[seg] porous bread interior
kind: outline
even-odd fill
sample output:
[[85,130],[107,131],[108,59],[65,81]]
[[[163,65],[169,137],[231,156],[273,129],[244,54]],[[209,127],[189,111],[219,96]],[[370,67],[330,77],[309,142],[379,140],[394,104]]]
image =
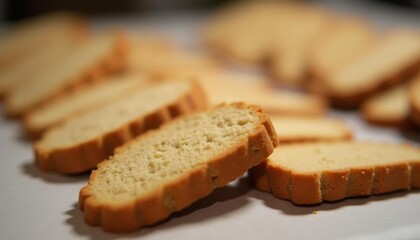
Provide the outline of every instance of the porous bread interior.
[[110,54],[115,45],[115,35],[109,34],[110,35],[97,36],[90,40],[80,45],[75,45],[73,51],[69,53],[69,56],[63,56],[64,60],[50,68],[45,69],[42,73],[36,75],[34,78],[18,88],[11,94],[9,99],[10,108],[15,109],[22,109],[42,101],[46,97],[53,93],[54,91],[70,84],[76,79],[81,77],[92,67],[104,60],[107,54]]
[[137,92],[132,93],[125,97],[111,104],[86,113],[77,118],[73,118],[63,124],[51,129],[45,135],[37,144],[37,148],[47,151],[53,149],[58,149],[76,145],[102,136],[143,117],[150,113],[166,107],[171,104],[191,90],[192,82],[182,82],[178,83],[172,82],[168,82],[148,87]]
[[319,173],[324,171],[341,170],[368,167],[372,167],[379,165],[402,163],[409,162],[420,162],[420,150],[412,147],[401,145],[395,145],[380,143],[352,142],[338,142],[334,143],[318,143],[296,144],[277,147],[274,152],[269,158],[270,164],[290,170],[296,173]]
[[95,85],[83,89],[51,103],[46,105],[45,107],[39,108],[27,116],[27,121],[32,128],[44,128],[61,121],[77,112],[81,112],[85,109],[89,109],[92,107],[108,101],[117,97],[123,94],[127,94],[138,89],[143,85],[147,83],[147,79],[133,74],[129,75],[114,76],[99,85]]
[[375,95],[367,100],[363,105],[365,112],[369,118],[374,118],[379,120],[384,119],[404,119],[408,116],[409,110],[409,102],[407,86],[405,85],[401,85]]
[[117,154],[100,166],[96,173],[95,179],[90,181],[90,190],[94,198],[101,202],[110,202],[119,203],[139,197],[173,180],[200,165],[205,164],[219,156],[244,140],[247,136],[255,131],[261,121],[260,117],[253,109],[239,108],[228,105],[206,112],[198,113],[171,123],[156,131],[139,138],[124,147]]
[[340,121],[336,119],[321,117],[297,116],[271,116],[272,123],[278,135],[280,141],[285,140],[283,141],[290,140],[290,141],[297,140],[314,140],[318,139],[320,140],[327,139],[334,140],[334,139],[338,140],[346,138],[349,136],[350,132],[344,124]]
[[402,31],[389,34],[367,51],[336,71],[335,71],[325,78],[328,89],[334,92],[345,94],[346,93],[352,93],[367,89],[371,86],[375,86],[388,77],[398,73],[403,69],[419,61],[420,57],[420,35]]

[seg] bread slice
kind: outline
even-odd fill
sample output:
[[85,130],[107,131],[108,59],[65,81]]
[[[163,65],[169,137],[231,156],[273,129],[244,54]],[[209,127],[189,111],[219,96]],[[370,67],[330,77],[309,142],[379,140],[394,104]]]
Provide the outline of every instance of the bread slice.
[[302,5],[299,9],[295,10],[288,20],[285,28],[278,32],[275,32],[274,41],[269,56],[268,70],[273,79],[282,84],[296,86],[302,86],[306,80],[307,70],[307,62],[308,52],[313,39],[325,29],[331,22],[331,17],[325,10],[310,6]]
[[25,132],[32,138],[39,138],[44,131],[72,117],[78,116],[83,113],[108,104],[134,91],[138,91],[139,90],[150,82],[147,78],[141,76],[136,74],[127,74],[129,73],[115,76],[110,76],[108,81],[107,79],[101,83],[88,86],[49,103],[36,109],[25,116],[23,120]]
[[34,148],[36,163],[42,170],[73,174],[83,172],[95,168],[98,163],[113,154],[114,149],[136,136],[167,122],[180,115],[204,108],[206,105],[205,96],[198,84],[186,81],[179,83],[175,82],[163,83],[137,91],[113,103],[88,112],[76,118],[71,119],[46,132],[41,139],[34,144]]
[[248,74],[236,74],[220,71],[221,72],[210,74],[200,74],[197,78],[206,90],[208,94],[210,102],[215,105],[225,102],[241,101],[254,103],[262,107],[265,112],[278,115],[320,115],[326,112],[327,106],[325,101],[320,97],[292,91],[274,89],[268,84],[269,80],[264,78]]
[[362,108],[363,118],[369,122],[375,124],[397,127],[403,127],[408,119],[410,108],[407,86],[405,85],[400,85],[376,94],[367,99],[362,105],[361,110]]
[[362,196],[385,193],[400,190],[406,190],[412,187],[420,188],[420,149],[406,145],[395,145],[380,143],[354,142],[335,142],[333,143],[316,143],[294,144],[278,147],[267,161],[249,171],[253,184],[262,191],[272,192],[275,197],[289,200],[296,204],[315,204],[324,201],[336,201],[347,197]]
[[18,62],[6,68],[0,70],[0,98],[9,94],[16,88],[32,80],[34,76],[56,64],[63,61],[63,56],[67,56],[74,50],[75,46],[81,45],[82,38],[78,39],[74,38],[60,40],[50,44],[47,48],[41,48],[37,50],[33,50],[30,55],[22,59]]
[[332,23],[325,27],[314,38],[309,44],[307,60],[307,73],[311,79],[323,79],[333,71],[346,64],[354,58],[361,54],[371,46],[375,41],[375,33],[371,26],[366,22],[362,20],[353,18],[346,18],[344,19],[337,19]]
[[349,108],[358,106],[363,100],[382,87],[394,85],[405,80],[414,75],[420,66],[420,34],[412,32],[399,30],[395,31],[386,35],[376,44],[344,66],[330,74],[323,82],[327,94],[331,100],[331,103],[339,107],[344,107]]
[[420,127],[420,74],[416,74],[418,75],[414,78],[409,87],[409,98],[410,110],[409,117],[412,123]]
[[98,169],[92,172],[88,185],[81,189],[79,197],[79,208],[85,212],[85,221],[91,225],[101,225],[105,231],[128,231],[154,224],[166,218],[172,213],[188,206],[195,201],[209,194],[214,188],[223,186],[243,175],[247,169],[258,164],[271,154],[277,143],[276,134],[267,115],[262,113],[259,108],[242,104],[222,105],[213,109],[184,117],[167,124],[161,128],[146,134],[117,149],[116,153],[108,160],[98,165]]
[[324,117],[304,116],[289,116],[271,116],[272,122],[278,134],[279,142],[282,143],[310,142],[315,141],[331,141],[348,140],[352,138],[352,133],[346,125],[341,121],[337,119]]
[[61,40],[74,37],[75,35],[86,34],[88,27],[87,22],[81,17],[75,14],[67,13],[54,13],[34,18],[17,24],[0,36],[0,70],[6,69],[21,60],[31,55],[32,52]]
[[125,66],[127,55],[127,42],[123,33],[120,32],[96,36],[80,45],[76,45],[71,53],[67,56],[63,56],[63,61],[58,62],[54,67],[43,69],[43,71],[36,75],[29,81],[15,89],[5,98],[5,106],[6,114],[13,117],[18,117],[23,115],[40,105],[50,100],[67,92],[71,89],[89,81],[97,80],[107,73],[121,70]]

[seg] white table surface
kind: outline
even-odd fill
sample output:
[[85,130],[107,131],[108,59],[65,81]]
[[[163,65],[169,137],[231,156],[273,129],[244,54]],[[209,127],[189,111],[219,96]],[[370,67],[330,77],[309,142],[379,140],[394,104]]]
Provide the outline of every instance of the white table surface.
[[[404,191],[376,196],[350,199],[308,207],[296,206],[289,202],[275,198],[270,194],[251,189],[247,178],[242,178],[226,187],[218,189],[203,199],[158,225],[127,234],[115,234],[103,232],[99,227],[92,227],[84,223],[82,212],[77,209],[78,192],[86,183],[88,175],[72,177],[42,172],[33,164],[33,157],[30,143],[22,139],[18,122],[0,118],[0,239],[176,239],[294,239],[420,239],[420,190]],[[98,29],[121,25],[132,30],[153,29],[173,35],[179,42],[188,46],[197,46],[196,38],[197,26],[201,18],[200,14],[179,15],[173,14],[164,17],[127,17],[115,19],[100,19],[92,22]],[[400,143],[407,142],[418,145],[413,139],[420,137],[414,133],[403,134],[396,130],[372,126],[365,123],[357,113],[332,111],[329,114],[345,120],[354,131],[356,138]],[[403,17],[399,13],[392,17],[385,14],[384,25],[407,22],[417,26],[420,22],[412,21],[420,17]],[[384,15],[380,12],[371,15],[373,21],[381,23]],[[351,12],[364,12],[366,8],[343,7]],[[339,9],[335,4],[327,3]]]

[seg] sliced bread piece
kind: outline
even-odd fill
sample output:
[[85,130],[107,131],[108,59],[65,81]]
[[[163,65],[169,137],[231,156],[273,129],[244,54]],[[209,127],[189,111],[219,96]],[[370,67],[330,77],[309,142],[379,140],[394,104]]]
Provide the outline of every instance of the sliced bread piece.
[[412,123],[419,127],[420,127],[420,75],[419,73],[411,83],[409,87],[409,93],[410,111],[409,116]]
[[13,65],[28,56],[34,51],[54,43],[54,42],[63,40],[67,38],[72,38],[76,35],[85,34],[88,28],[87,24],[83,18],[77,15],[69,13],[54,13],[30,19],[17,24],[0,36],[0,69],[6,69],[6,65],[8,67]]
[[275,197],[289,200],[296,204],[315,204],[324,201],[336,201],[347,197],[362,196],[385,193],[400,190],[406,190],[412,187],[420,188],[420,149],[407,145],[395,145],[380,143],[354,142],[332,142],[330,143],[315,143],[293,144],[276,148],[274,152],[265,162],[249,171],[253,184],[262,191],[272,192]]
[[261,112],[259,108],[242,104],[222,105],[210,110],[187,116],[166,124],[161,128],[141,136],[118,149],[110,159],[98,165],[98,169],[92,172],[88,185],[81,189],[79,197],[79,208],[85,212],[85,221],[91,225],[101,225],[105,231],[128,231],[154,224],[166,218],[172,213],[180,210],[212,192],[214,188],[223,186],[243,175],[247,169],[260,163],[271,154],[277,143],[276,133],[270,122],[269,116]]
[[271,116],[272,122],[278,134],[279,142],[282,143],[310,142],[315,141],[332,141],[347,140],[352,138],[352,133],[348,127],[341,121],[337,119],[322,117],[300,116]]
[[134,92],[119,100],[77,117],[63,123],[46,132],[41,139],[34,144],[35,159],[38,166],[43,170],[64,173],[80,173],[95,168],[98,163],[113,154],[114,149],[136,136],[167,122],[180,115],[204,108],[206,104],[205,96],[199,85],[194,82],[172,82],[159,84]]
[[400,85],[376,94],[370,97],[365,101],[363,103],[361,108],[362,110],[363,118],[369,122],[375,124],[398,127],[403,127],[405,124],[409,115],[410,107],[407,86],[405,85]]
[[39,138],[44,131],[70,118],[92,110],[101,106],[109,104],[118,99],[134,91],[137,91],[149,83],[150,81],[146,78],[136,74],[128,74],[128,73],[109,77],[109,79],[97,84],[90,85],[56,100],[49,102],[26,115],[23,120],[25,132],[32,138]]
[[323,80],[323,83],[326,93],[331,100],[331,104],[340,107],[349,108],[356,107],[366,98],[385,86],[390,86],[409,79],[420,69],[420,34],[413,32],[398,30],[386,35],[376,44],[344,66],[333,72]]
[[46,69],[49,69],[64,59],[63,57],[68,55],[81,43],[82,39],[73,39],[75,38],[58,41],[50,44],[45,48],[41,48],[37,50],[33,50],[30,55],[22,59],[17,63],[5,68],[0,71],[0,98],[9,94],[16,88],[30,81],[35,76]]
[[215,105],[225,102],[241,101],[254,103],[262,107],[264,111],[273,114],[311,115],[320,115],[325,113],[327,106],[324,100],[320,97],[315,96],[302,93],[283,90],[278,90],[273,88],[268,84],[269,80],[261,77],[257,77],[253,75],[245,74],[234,74],[221,71],[222,72],[211,74],[200,74],[196,79],[200,81],[208,94],[210,102]]
[[6,114],[12,117],[18,117],[23,115],[46,102],[67,92],[72,88],[77,87],[86,82],[101,79],[101,75],[120,70],[125,66],[127,55],[127,42],[123,33],[119,32],[117,33],[107,34],[96,36],[80,45],[75,46],[72,52],[67,56],[63,56],[63,60],[37,74],[30,80],[16,88],[5,98],[5,106]]
[[317,34],[309,45],[307,60],[307,73],[311,79],[320,79],[324,78],[332,71],[339,68],[356,57],[361,54],[374,43],[375,35],[374,31],[368,23],[362,20],[351,18],[346,18],[344,19],[336,19]]

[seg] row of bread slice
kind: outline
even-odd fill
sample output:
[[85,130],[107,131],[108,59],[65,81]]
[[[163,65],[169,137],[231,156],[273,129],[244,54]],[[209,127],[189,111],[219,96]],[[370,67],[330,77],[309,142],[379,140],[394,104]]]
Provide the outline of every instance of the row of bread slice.
[[417,30],[409,29],[397,29],[389,30],[379,33],[367,22],[358,18],[337,16],[316,6],[297,3],[282,3],[270,1],[258,1],[233,5],[215,14],[204,27],[204,42],[211,48],[237,59],[255,63],[267,67],[271,76],[282,83],[296,85],[324,95],[329,99],[331,104],[338,107],[351,108],[357,107],[366,98],[384,87],[404,81],[420,69],[420,36]]

